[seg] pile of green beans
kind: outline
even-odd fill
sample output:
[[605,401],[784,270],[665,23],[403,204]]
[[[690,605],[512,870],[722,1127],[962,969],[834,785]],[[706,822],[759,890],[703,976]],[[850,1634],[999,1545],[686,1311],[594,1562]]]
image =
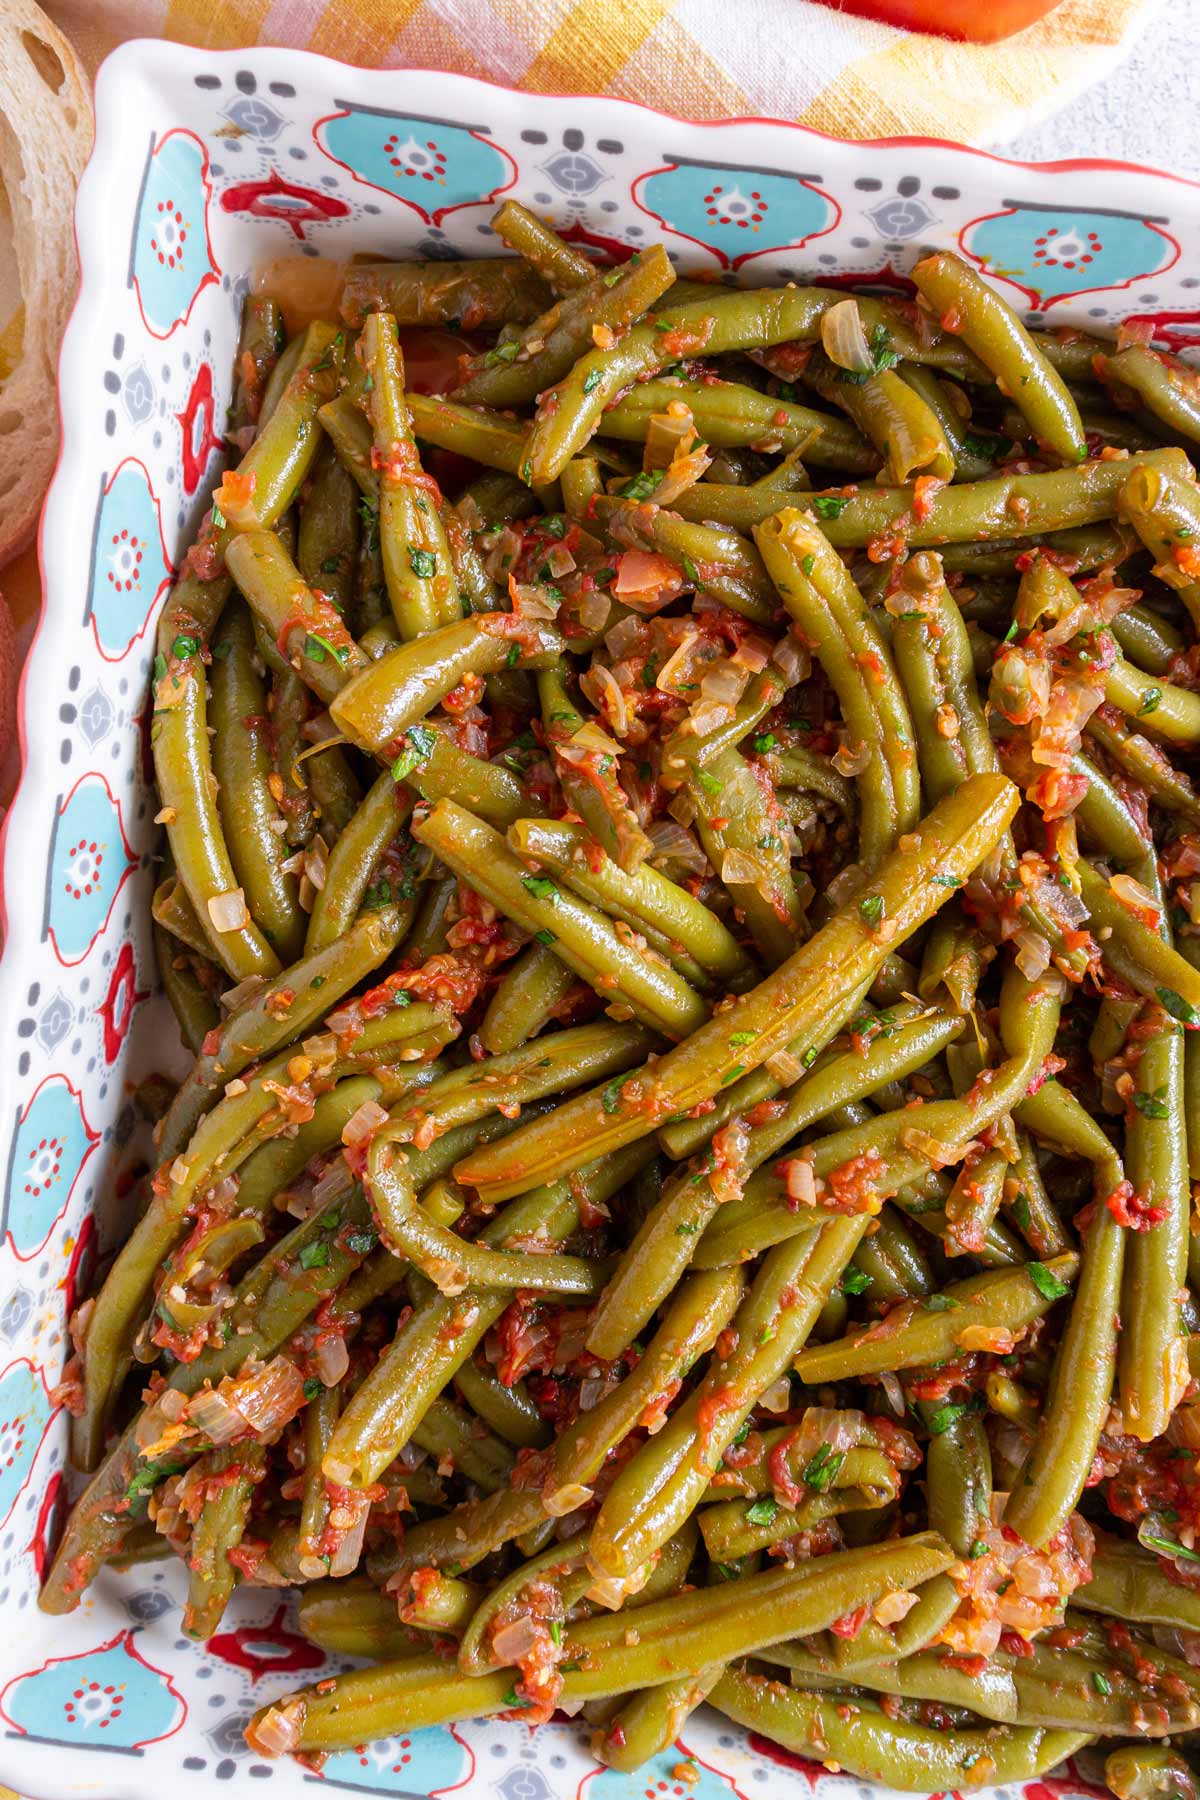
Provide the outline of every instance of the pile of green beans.
[[1031,1780],[1097,1742],[1118,1800],[1197,1792],[1186,1756],[1200,1724],[1200,1246],[1191,1211],[1200,1168],[1200,528],[1198,376],[1151,345],[1033,332],[955,255],[930,253],[912,271],[916,305],[813,286],[739,290],[678,276],[661,245],[601,267],[512,200],[493,221],[509,257],[347,269],[339,317],[286,334],[282,294],[246,303],[226,474],[158,621],[151,738],[165,833],[152,917],[161,978],[192,1067],[161,1101],[132,1227],[75,1313],[63,1387],[83,1489],[44,1583],[43,1608],[64,1613],[106,1569],[174,1550],[189,1569],[184,1630],[212,1636],[237,1585],[296,1586],[306,1636],[369,1664],[263,1707],[246,1730],[257,1754],[321,1754],[453,1719],[585,1713],[599,1760],[627,1771],[666,1748],[702,1703],[790,1750],[914,1793]]

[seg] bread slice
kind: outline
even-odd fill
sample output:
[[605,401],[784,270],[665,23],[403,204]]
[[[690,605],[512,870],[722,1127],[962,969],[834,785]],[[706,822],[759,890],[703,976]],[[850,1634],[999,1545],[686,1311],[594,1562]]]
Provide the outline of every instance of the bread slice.
[[0,179],[11,220],[12,245],[24,308],[19,354],[0,386],[0,566],[21,550],[32,537],[57,454],[58,424],[55,384],[58,348],[78,283],[72,215],[76,188],[92,143],[93,128],[90,89],[86,73],[68,41],[33,0],[2,0],[0,7]]

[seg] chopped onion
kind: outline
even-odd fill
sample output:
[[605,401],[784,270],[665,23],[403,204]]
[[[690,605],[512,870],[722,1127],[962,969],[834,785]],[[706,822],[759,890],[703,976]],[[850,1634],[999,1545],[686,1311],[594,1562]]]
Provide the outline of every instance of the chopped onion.
[[903,1418],[906,1410],[905,1397],[898,1378],[893,1372],[886,1371],[879,1376],[889,1407],[898,1417]]
[[609,669],[598,663],[593,663],[581,678],[580,685],[583,692],[605,717],[618,737],[624,737],[629,728],[629,716],[623,691]]
[[327,1574],[334,1578],[348,1576],[357,1568],[361,1555],[371,1502],[366,1494],[347,1494],[329,1514],[329,1524],[344,1533],[332,1554]]
[[790,1382],[787,1376],[781,1376],[765,1390],[760,1399],[760,1404],[764,1410],[777,1414],[783,1413],[789,1410],[791,1403],[791,1391]]
[[622,747],[594,721],[586,721],[560,750],[571,761],[581,761],[588,755],[595,753],[604,756],[620,757]]
[[693,834],[672,818],[655,820],[648,828],[648,834],[653,848],[649,859],[655,867],[671,863],[680,871],[703,876],[708,869],[707,858]]
[[611,657],[616,661],[620,661],[638,646],[645,628],[643,622],[637,615],[629,614],[624,617],[606,634],[605,643]]
[[1161,910],[1157,901],[1147,888],[1126,873],[1117,873],[1111,876],[1109,884],[1111,890],[1123,906],[1136,913],[1151,915],[1157,921]]
[[848,778],[854,777],[862,773],[871,763],[871,749],[865,741],[852,742],[847,740],[840,743],[831,760],[834,768],[838,773]]
[[803,1063],[788,1050],[783,1049],[768,1057],[765,1066],[772,1077],[783,1089],[794,1084],[805,1072]]
[[688,453],[675,456],[655,491],[654,501],[657,506],[668,506],[684,492],[696,484],[711,465],[712,458],[707,446],[699,445]]
[[591,1411],[604,1396],[606,1391],[606,1383],[601,1380],[589,1377],[584,1379],[580,1384],[579,1393],[579,1407],[581,1412]]
[[873,1605],[872,1612],[877,1623],[886,1628],[903,1620],[916,1604],[918,1597],[915,1593],[905,1590],[892,1590]]
[[335,1386],[344,1378],[349,1366],[349,1353],[344,1339],[339,1335],[327,1335],[320,1338],[313,1355],[313,1367],[327,1389]]
[[811,1406],[806,1409],[795,1434],[794,1443],[796,1454],[808,1460],[823,1444],[835,1451],[846,1451],[859,1443],[866,1422],[864,1413],[855,1409],[840,1409]]
[[732,708],[741,700],[749,678],[749,671],[735,666],[730,660],[722,659],[710,665],[701,679],[700,692],[704,699]]
[[847,298],[826,310],[821,316],[820,327],[822,345],[828,358],[840,368],[858,373],[872,373],[875,365],[863,326],[857,300],[853,298]]
[[354,1177],[343,1157],[338,1153],[313,1187],[313,1210],[321,1210],[332,1202],[341,1198],[351,1190],[354,1184]]
[[1021,973],[1027,980],[1034,981],[1045,971],[1051,961],[1051,948],[1046,938],[1040,933],[1030,928],[1023,927],[1016,932],[1012,941],[1016,947],[1016,963]]
[[565,544],[560,542],[555,544],[548,554],[546,561],[552,577],[556,580],[576,569],[575,558]]
[[276,1757],[289,1754],[297,1748],[300,1742],[306,1713],[305,1700],[299,1696],[268,1708],[266,1712],[256,1716],[246,1727],[245,1736],[249,1747],[265,1757]]
[[570,1483],[556,1489],[544,1489],[541,1497],[543,1506],[548,1514],[553,1517],[562,1517],[577,1510],[588,1503],[593,1497],[593,1489],[578,1483]]
[[789,631],[776,642],[771,655],[771,662],[778,669],[789,687],[807,679],[812,669],[811,657],[808,651]]
[[516,1665],[534,1649],[539,1639],[539,1626],[530,1615],[526,1614],[509,1623],[501,1626],[492,1637],[491,1648],[496,1667]]
[[232,890],[212,896],[207,903],[209,918],[215,930],[222,934],[243,929],[252,922],[245,900],[244,891],[240,886]]
[[549,595],[544,587],[537,584],[519,584],[514,582],[509,585],[514,599],[516,611],[524,618],[552,619],[556,617],[560,603]]
[[789,1200],[796,1205],[814,1207],[817,1203],[817,1186],[812,1163],[800,1155],[789,1159],[781,1165],[785,1175],[785,1187]]
[[676,691],[676,683],[682,684],[690,679],[692,655],[699,641],[699,633],[690,627],[685,633],[680,643],[657,675],[655,685],[660,692],[671,693]]
[[221,994],[221,1005],[230,1012],[238,1010],[254,998],[269,985],[263,976],[251,976]]
[[348,1147],[362,1144],[371,1138],[388,1120],[389,1114],[376,1100],[368,1099],[361,1104],[344,1124],[341,1135],[342,1143]]

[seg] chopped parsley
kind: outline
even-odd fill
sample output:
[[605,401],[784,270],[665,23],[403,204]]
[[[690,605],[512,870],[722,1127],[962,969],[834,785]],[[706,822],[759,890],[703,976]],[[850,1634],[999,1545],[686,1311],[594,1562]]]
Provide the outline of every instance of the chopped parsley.
[[424,725],[414,725],[405,732],[406,748],[392,765],[391,772],[394,781],[398,782],[405,779],[417,768],[427,761],[437,745],[437,733],[435,727]]
[[851,1266],[846,1271],[842,1279],[842,1289],[845,1294],[852,1295],[857,1295],[866,1291],[871,1285],[870,1277],[859,1268]]
[[[838,518],[848,504],[848,499],[842,496],[821,494],[813,497],[813,507],[818,517],[827,520],[834,520]],[[811,569],[806,569],[805,574],[810,573]]]
[[827,1444],[823,1444],[804,1468],[801,1478],[806,1486],[817,1492],[825,1492],[833,1483],[845,1460],[845,1452],[835,1451]]
[[1035,1261],[1026,1265],[1028,1275],[1043,1298],[1052,1301],[1064,1297],[1069,1291],[1068,1286],[1062,1283],[1041,1263]]
[[532,876],[526,876],[522,878],[522,886],[536,898],[556,903],[560,897],[559,891],[554,881],[546,877]]
[[327,1266],[329,1258],[329,1249],[327,1243],[320,1242],[305,1245],[301,1248],[298,1259],[301,1268],[307,1270],[314,1268]]
[[409,561],[412,572],[418,579],[430,579],[437,573],[437,559],[435,554],[429,550],[409,545],[408,550]]
[[884,914],[884,901],[882,895],[876,894],[862,897],[859,902],[859,908],[860,916],[873,931],[879,926]]
[[591,394],[600,384],[602,380],[602,372],[598,369],[591,369],[583,380],[582,390],[585,395]]
[[605,1113],[609,1115],[615,1114],[620,1105],[622,1088],[624,1084],[625,1077],[621,1076],[614,1079],[603,1090],[601,1096],[602,1107]]
[[1151,714],[1157,710],[1162,698],[1162,687],[1152,686],[1143,690],[1138,711],[1139,717]]
[[747,1510],[745,1516],[746,1522],[750,1524],[768,1526],[773,1523],[779,1510],[777,1502],[773,1498],[765,1497],[754,1502]]
[[1145,1117],[1157,1120],[1167,1119],[1169,1115],[1169,1107],[1165,1097],[1166,1091],[1165,1085],[1151,1092],[1141,1091],[1134,1094],[1133,1103],[1137,1111]]

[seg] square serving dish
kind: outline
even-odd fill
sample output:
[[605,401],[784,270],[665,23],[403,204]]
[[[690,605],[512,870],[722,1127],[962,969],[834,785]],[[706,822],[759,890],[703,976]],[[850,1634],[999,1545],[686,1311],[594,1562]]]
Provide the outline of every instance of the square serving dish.
[[[180,1636],[176,1572],[164,1562],[101,1577],[72,1617],[51,1620],[36,1609],[35,1591],[69,1494],[64,1425],[50,1397],[69,1353],[64,1320],[121,1217],[123,1174],[139,1153],[130,1091],[143,1071],[179,1062],[170,1014],[156,999],[148,916],[157,832],[147,772],[147,679],[155,613],[217,476],[241,298],[251,270],[280,255],[461,257],[496,250],[488,222],[498,195],[515,195],[602,257],[662,239],[677,262],[742,281],[857,281],[895,288],[926,246],[957,246],[1032,318],[1096,329],[1147,316],[1173,349],[1200,341],[1200,187],[1118,162],[1020,165],[935,140],[846,143],[765,119],[695,125],[606,98],[537,97],[431,71],[366,72],[303,53],[264,48],[220,54],[147,40],[120,48],[97,79],[97,142],[77,200],[82,289],[61,354],[62,455],[41,526],[44,609],[22,688],[23,777],[4,838],[5,951],[0,969],[0,1116],[4,1131],[0,1265],[0,1780],[34,1800],[150,1800],[256,1786],[289,1800],[319,1783],[374,1794],[527,1800],[753,1800],[846,1789],[883,1794],[746,1737],[708,1711],[689,1721],[680,1744],[631,1777],[596,1768],[581,1725],[478,1724],[427,1730],[332,1757],[319,1778],[290,1762],[265,1765],[245,1749],[241,1725],[256,1704],[319,1674],[323,1658],[292,1630],[286,1594],[245,1589],[219,1636],[199,1648]],[[1030,1800],[1100,1792],[1070,1770],[1026,1789]]]

